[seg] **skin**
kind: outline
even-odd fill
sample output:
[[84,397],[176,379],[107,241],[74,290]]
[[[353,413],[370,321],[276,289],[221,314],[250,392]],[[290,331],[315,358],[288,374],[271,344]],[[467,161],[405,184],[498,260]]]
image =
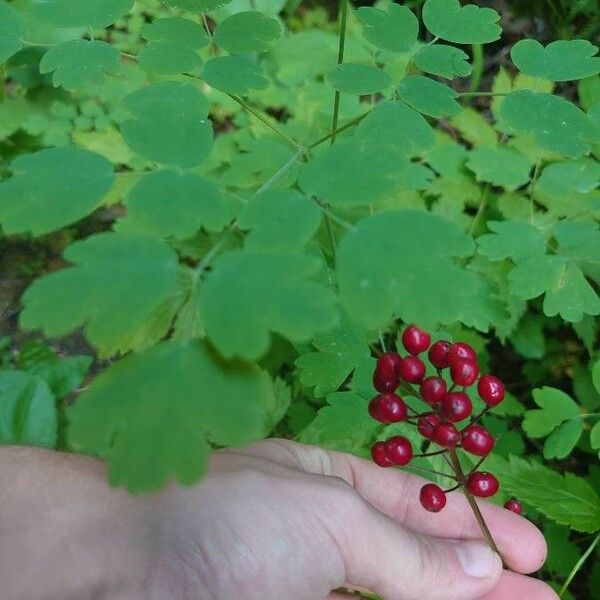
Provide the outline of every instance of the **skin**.
[[481,509],[511,571],[503,571],[500,560],[480,539],[480,531],[460,492],[449,495],[447,507],[438,515],[425,512],[417,500],[423,480],[394,469],[385,469],[352,456],[281,440],[268,440],[246,447],[215,452],[204,481],[193,487],[173,486],[155,495],[133,496],[108,486],[103,462],[86,457],[22,448],[0,449],[0,577],[3,600],[320,600],[343,600],[342,586],[373,591],[388,600],[508,600],[556,600],[555,592],[539,581],[522,574],[538,570],[545,560],[546,546],[541,533],[526,519],[482,501]]

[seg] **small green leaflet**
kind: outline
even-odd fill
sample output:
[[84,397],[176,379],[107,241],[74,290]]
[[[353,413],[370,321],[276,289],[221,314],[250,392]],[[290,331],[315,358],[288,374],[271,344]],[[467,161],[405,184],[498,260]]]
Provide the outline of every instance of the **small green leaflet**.
[[550,164],[544,168],[536,184],[536,190],[552,197],[559,196],[564,196],[571,197],[577,194],[587,194],[591,192],[600,185],[600,164],[592,159],[582,159],[578,161],[572,161],[558,162]]
[[129,234],[101,233],[76,242],[67,248],[63,257],[75,265],[47,275],[36,280],[26,291],[22,299],[25,308],[21,314],[21,326],[26,329],[41,329],[50,337],[62,336],[83,325],[89,342],[98,348],[101,356],[147,347],[159,341],[166,333],[181,302],[182,291],[181,272],[176,252],[157,239]]
[[524,357],[530,359],[539,359],[543,358],[546,352],[546,347],[543,326],[543,319],[534,315],[525,315],[519,324],[517,329],[513,333],[510,338],[513,345],[519,354]]
[[376,47],[395,52],[407,52],[411,50],[417,41],[419,29],[419,23],[417,18],[411,10],[405,6],[391,3],[386,11],[370,7],[362,7],[357,9],[357,15],[363,26],[363,36]]
[[555,316],[559,314],[565,321],[576,322],[581,320],[585,314],[592,315],[600,314],[600,300],[594,290],[585,278],[580,268],[575,264],[560,256],[542,255],[524,260],[514,268],[509,275],[511,293],[526,300],[545,294],[543,306],[546,316]]
[[536,438],[549,436],[544,445],[544,455],[546,459],[563,458],[569,455],[577,443],[583,430],[583,422],[579,405],[566,394],[560,390],[549,387],[534,389],[532,393],[536,404],[541,408],[526,411],[524,415],[523,428],[529,437]]
[[155,235],[161,237],[173,236],[178,239],[189,238],[202,228],[212,232],[218,232],[228,223],[229,215],[224,200],[213,182],[193,173],[164,170],[148,174],[141,178],[130,192],[126,203],[127,216],[117,221],[116,230]]
[[328,82],[338,91],[351,94],[364,95],[372,94],[383,90],[391,84],[389,76],[382,70],[372,66],[347,63],[339,65],[327,75]]
[[301,250],[313,237],[321,223],[321,210],[315,202],[293,189],[272,189],[264,192],[252,198],[238,216],[237,224],[240,229],[249,230],[244,241],[245,248],[256,250]]
[[482,235],[477,240],[480,253],[495,261],[509,258],[517,262],[522,261],[530,257],[535,257],[546,252],[546,241],[537,228],[524,221],[488,221],[487,226],[493,233]]
[[193,71],[201,65],[201,60],[197,50],[206,46],[209,41],[208,36],[200,25],[188,19],[174,17],[159,19],[142,26],[142,35],[150,42],[139,55],[140,66],[145,70],[161,74],[174,74]]
[[268,17],[260,12],[254,11],[244,11],[235,14],[227,18],[218,25],[214,34],[213,39],[216,44],[230,53],[240,53],[261,52],[267,50],[273,42],[279,39],[284,32],[280,22],[276,19]]
[[208,440],[220,445],[240,444],[256,439],[264,434],[266,407],[274,404],[272,384],[267,374],[256,366],[245,363],[223,361],[201,341],[189,342],[163,342],[141,354],[133,354],[111,366],[93,381],[92,385],[69,411],[68,441],[74,450],[101,454],[108,458],[110,482],[114,485],[125,485],[132,493],[159,489],[172,478],[185,485],[194,484],[204,472],[210,450]]
[[434,80],[423,76],[410,75],[403,79],[398,87],[398,96],[413,108],[426,115],[436,118],[440,118],[460,113],[461,107],[456,100],[458,93],[449,87]]
[[312,345],[318,350],[300,356],[294,363],[300,370],[300,381],[305,387],[310,388],[314,387],[314,395],[320,398],[337,390],[361,361],[370,357],[370,350],[362,331],[345,319],[334,331],[316,335]]
[[216,260],[200,291],[200,310],[207,335],[224,357],[238,356],[250,360],[257,360],[268,350],[272,332],[280,334],[294,342],[308,341],[318,332],[332,328],[336,323],[335,298],[328,287],[314,281],[313,277],[318,274],[322,267],[321,261],[315,257],[292,252],[269,253],[246,250],[229,252]]
[[0,371],[0,445],[29,445],[54,447],[57,435],[57,424],[56,401],[46,382],[37,375],[15,370]]
[[378,104],[361,122],[357,128],[355,135],[362,143],[380,147],[380,155],[393,151],[410,158],[418,156],[434,147],[435,141],[433,130],[422,115],[404,103],[396,101],[389,101]]
[[208,84],[216,89],[225,93],[246,96],[252,88],[258,90],[267,88],[269,83],[253,56],[247,55],[233,55],[231,56],[219,56],[208,61],[203,69],[202,77]]
[[[126,142],[131,148],[145,157],[156,162],[183,168],[193,167],[202,163],[212,150],[213,136],[212,126],[208,118],[208,104],[203,94],[190,84],[171,81],[153,84],[131,94],[123,100],[124,107],[130,111],[132,118],[121,123],[121,132]],[[177,110],[172,110],[175,105]]]
[[465,77],[471,74],[472,68],[468,61],[469,57],[464,51],[455,47],[441,44],[427,45],[422,46],[415,55],[414,60],[418,68],[427,73],[451,79],[455,77]]
[[75,2],[71,0],[46,0],[43,2],[33,3],[31,7],[32,15],[41,21],[60,27],[82,27],[105,28],[130,11],[134,4],[134,0],[82,0]]
[[590,152],[593,144],[600,143],[600,127],[582,111],[573,104],[560,97],[549,94],[533,92],[528,90],[521,90],[510,93],[504,100],[500,109],[501,126],[511,133],[532,135],[540,147],[563,155],[571,158],[577,158]]
[[[337,270],[342,302],[351,317],[370,328],[384,327],[395,317],[407,322],[417,322],[427,326],[458,321],[483,330],[504,315],[490,287],[480,276],[457,265],[453,260],[472,256],[474,244],[468,235],[450,221],[422,211],[406,210],[380,213],[359,222],[342,237],[339,245]],[[430,294],[432,289],[444,289],[444,295]]]
[[558,244],[558,253],[562,255],[583,263],[587,263],[600,264],[600,231],[596,222],[590,220],[570,221],[560,221],[554,228],[553,234]]
[[42,74],[54,72],[53,82],[56,87],[61,86],[70,91],[74,91],[102,84],[106,73],[115,74],[119,71],[120,59],[118,50],[113,46],[102,41],[72,40],[60,44],[48,50],[42,58],[39,68]]
[[176,8],[198,13],[211,11],[231,3],[231,0],[162,0],[163,3]]
[[600,529],[600,499],[592,487],[586,480],[571,473],[561,474],[534,461],[529,461],[513,456],[507,461],[496,455],[491,455],[486,463],[488,469],[497,475],[505,491],[516,496],[523,502],[530,505],[555,522],[582,532],[594,532]]
[[471,150],[466,166],[475,173],[477,181],[487,182],[510,191],[515,190],[529,182],[532,164],[528,158],[519,152],[506,148],[488,148],[482,147]]
[[111,163],[97,154],[75,147],[44,149],[34,154],[18,156],[11,164],[12,178],[0,182],[0,221],[6,234],[13,234],[30,232],[35,235],[45,234],[75,222],[86,216],[96,208],[109,191],[114,180],[114,175]]
[[545,47],[536,40],[526,39],[516,43],[511,50],[511,57],[514,63],[520,71],[530,76],[552,81],[568,81],[586,78],[600,73],[600,57],[596,57],[598,48],[586,40],[561,40],[550,43]]
[[423,21],[426,27],[433,35],[450,42],[461,44],[483,44],[499,40],[502,31],[497,22],[501,17],[495,10],[488,8],[480,8],[472,3],[461,7],[459,0],[427,0],[423,7]]
[[495,130],[484,116],[472,108],[468,107],[463,107],[461,111],[450,118],[451,123],[461,134],[464,139],[475,147],[496,147],[498,143],[498,135]]
[[5,62],[13,55],[20,50],[22,46],[21,37],[23,33],[23,27],[20,14],[9,5],[4,0],[0,0],[0,65]]

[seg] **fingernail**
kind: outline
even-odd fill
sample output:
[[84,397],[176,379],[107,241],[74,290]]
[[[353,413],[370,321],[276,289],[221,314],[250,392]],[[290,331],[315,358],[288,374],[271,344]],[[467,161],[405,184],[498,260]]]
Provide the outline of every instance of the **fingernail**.
[[465,573],[471,577],[480,578],[490,578],[496,571],[499,558],[486,543],[475,541],[470,541],[468,542],[460,542],[456,544],[455,549],[458,559]]

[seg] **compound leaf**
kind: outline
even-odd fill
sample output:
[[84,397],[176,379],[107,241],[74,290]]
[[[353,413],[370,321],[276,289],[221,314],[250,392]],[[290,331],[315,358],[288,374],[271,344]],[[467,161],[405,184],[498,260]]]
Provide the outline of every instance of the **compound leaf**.
[[524,417],[523,428],[529,437],[536,438],[544,437],[550,434],[553,430],[564,422],[580,416],[580,410],[579,405],[566,394],[560,390],[550,387],[541,387],[533,390],[532,394],[535,402],[540,408],[526,411]]
[[240,444],[260,437],[264,432],[265,408],[274,402],[272,384],[267,374],[252,364],[223,361],[202,342],[195,340],[190,342],[164,342],[140,354],[131,355],[111,366],[93,381],[92,385],[69,411],[68,441],[74,450],[101,454],[108,458],[110,482],[114,485],[125,485],[132,493],[159,489],[171,478],[188,485],[195,483],[204,472],[209,454],[209,440],[220,445]]
[[533,136],[540,147],[563,155],[571,158],[577,158],[591,151],[593,143],[600,143],[600,128],[592,119],[573,104],[560,97],[549,94],[533,92],[528,90],[520,90],[510,93],[504,100],[500,109],[501,125],[511,133],[528,134]]
[[425,72],[447,78],[452,80],[455,76],[464,77],[470,75],[472,68],[468,61],[470,57],[462,50],[455,47],[442,44],[435,44],[433,45],[423,45],[416,54],[414,60],[419,69]]
[[[483,329],[503,315],[492,291],[480,276],[459,266],[453,259],[466,258],[473,253],[474,245],[470,237],[452,222],[425,212],[406,210],[380,213],[359,222],[342,237],[339,247],[337,270],[342,302],[349,314],[359,322],[370,328],[382,328],[397,316],[407,322],[416,322],[431,325],[459,321]],[[432,294],[430,290],[443,289],[445,294]]]
[[68,90],[74,91],[103,84],[106,73],[116,74],[120,66],[120,59],[118,50],[106,42],[82,40],[71,40],[60,44],[48,50],[42,58],[40,65],[40,73],[45,74],[54,72],[53,82],[56,87],[61,86]]
[[84,217],[97,207],[109,191],[114,181],[114,175],[111,163],[101,156],[89,151],[73,147],[45,149],[33,154],[19,156],[11,164],[12,177],[0,183],[0,221],[6,233],[11,234],[30,232],[35,235],[45,234],[75,222]]
[[20,14],[10,5],[3,0],[0,0],[0,65],[6,61],[17,52],[21,49],[22,45],[21,39],[23,32],[23,27]]
[[241,229],[250,230],[245,239],[245,247],[249,249],[262,250],[301,250],[313,237],[321,223],[321,211],[316,203],[296,190],[290,189],[272,189],[264,192],[252,198],[239,215],[236,223]]
[[387,11],[369,7],[362,7],[357,10],[357,15],[363,26],[363,37],[379,48],[396,52],[409,52],[417,41],[419,29],[419,23],[417,18],[409,8],[395,4],[390,4]]
[[537,228],[524,221],[510,221],[488,221],[487,226],[493,233],[482,235],[477,240],[480,253],[495,261],[509,258],[517,262],[522,261],[530,257],[537,257],[545,254],[546,242]]
[[491,148],[482,147],[471,150],[466,166],[475,173],[477,181],[487,182],[510,191],[514,191],[528,182],[530,178],[531,162],[527,157],[516,151],[506,148]]
[[213,39],[216,44],[230,53],[240,53],[261,52],[267,50],[273,42],[279,39],[283,33],[282,26],[278,20],[267,16],[260,12],[254,11],[244,11],[235,14],[227,18],[217,26]]
[[164,164],[186,168],[200,165],[211,152],[213,140],[212,126],[208,118],[208,104],[203,94],[190,84],[171,81],[153,84],[129,95],[123,100],[123,104],[130,112],[132,117],[121,124],[121,132],[128,145],[148,159]]
[[511,57],[514,63],[520,71],[530,76],[552,81],[568,81],[586,78],[600,73],[600,57],[595,57],[599,49],[587,40],[561,40],[550,43],[545,47],[535,39],[525,39],[516,43],[511,50]]
[[202,74],[203,79],[211,86],[225,93],[246,96],[252,88],[258,90],[267,88],[269,83],[255,59],[249,55],[234,55],[230,56],[220,56],[207,61]]
[[480,8],[472,3],[461,7],[459,0],[427,0],[423,7],[423,21],[426,27],[433,35],[450,42],[462,44],[482,44],[495,41],[500,38],[502,29],[497,23],[501,16],[492,8]]
[[203,285],[200,294],[200,310],[207,335],[225,357],[237,356],[252,360],[260,358],[269,348],[271,332],[280,334],[294,342],[308,341],[315,333],[334,327],[336,320],[335,299],[329,288],[313,280],[323,266],[318,258],[293,252],[280,251],[276,253],[237,250],[225,254],[218,259]]
[[158,239],[122,233],[101,233],[76,242],[67,248],[63,257],[75,265],[47,275],[36,280],[26,291],[22,299],[25,308],[21,314],[21,325],[26,329],[42,329],[49,337],[62,336],[82,326],[90,343],[98,347],[101,355],[108,356],[120,351],[142,348],[154,344],[166,334],[181,300],[182,276],[177,253]]
[[105,28],[130,11],[134,4],[134,0],[89,0],[74,2],[70,0],[46,0],[39,3],[33,3],[31,9],[32,14],[39,20],[60,27],[82,27]]
[[37,375],[16,370],[0,371],[0,444],[13,445],[30,445],[54,447],[57,435],[57,420],[56,401],[51,391],[45,381]]
[[456,114],[460,112],[461,107],[456,100],[458,93],[449,87],[445,85],[427,77],[415,75],[411,75],[404,78],[398,87],[398,96],[413,108],[424,114],[432,117],[439,118]]
[[372,94],[381,91],[392,83],[387,73],[378,68],[372,66],[348,63],[344,63],[339,65],[326,76],[328,80],[335,90],[346,93],[360,95]]

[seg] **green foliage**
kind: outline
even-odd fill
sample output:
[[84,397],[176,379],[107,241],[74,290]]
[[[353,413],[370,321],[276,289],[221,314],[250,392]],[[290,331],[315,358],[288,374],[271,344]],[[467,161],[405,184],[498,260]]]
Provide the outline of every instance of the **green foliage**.
[[265,89],[269,83],[263,74],[256,60],[251,55],[233,55],[213,58],[207,62],[201,75],[207,83],[221,92],[246,96],[250,90],[256,90]]
[[375,67],[364,65],[346,63],[340,65],[328,74],[328,79],[332,86],[338,91],[351,94],[364,95],[371,94],[382,91],[391,83],[387,74],[383,71]]
[[398,88],[399,97],[415,109],[424,114],[431,117],[440,118],[457,114],[462,109],[456,100],[458,93],[449,87],[433,80],[427,77],[417,76],[407,76],[401,82]]
[[424,72],[451,79],[455,77],[467,77],[472,71],[471,66],[468,61],[469,57],[465,52],[458,48],[451,46],[440,44],[434,45],[425,45],[420,48],[415,57],[415,63]]
[[20,14],[15,10],[4,0],[0,0],[0,65],[21,49],[22,45],[20,37],[23,31]]
[[419,23],[413,12],[407,7],[392,3],[386,11],[370,7],[362,7],[357,10],[357,15],[363,25],[363,37],[378,48],[395,52],[406,52],[411,50],[417,40],[419,29]]
[[31,13],[41,21],[60,27],[89,27],[100,28],[109,26],[129,11],[133,5],[133,0],[88,0],[74,4],[69,0],[46,0],[45,2],[32,4]]
[[222,48],[231,53],[242,53],[259,52],[267,50],[272,43],[282,36],[282,28],[278,20],[266,16],[260,12],[254,11],[238,12],[227,18],[219,24],[214,34],[214,42]]

